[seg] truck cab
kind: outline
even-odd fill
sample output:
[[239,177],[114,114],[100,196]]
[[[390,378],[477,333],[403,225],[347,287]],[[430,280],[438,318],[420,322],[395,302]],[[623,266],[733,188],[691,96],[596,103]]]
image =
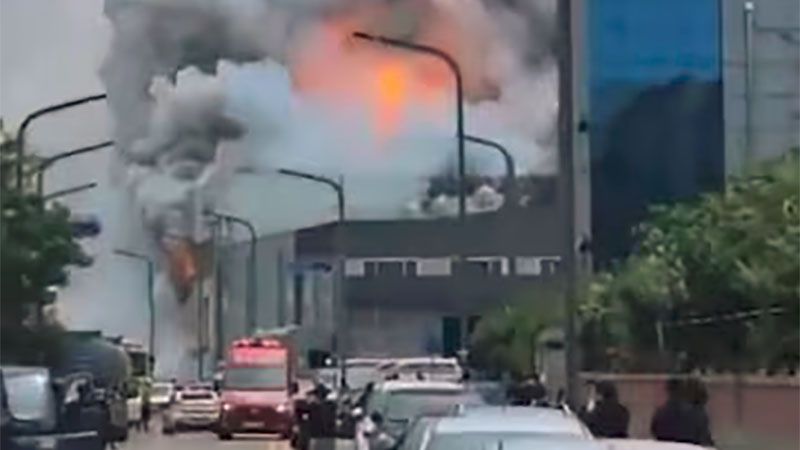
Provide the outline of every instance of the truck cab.
[[222,375],[220,394],[221,399],[220,416],[217,432],[219,438],[223,440],[232,439],[235,433],[275,433],[284,438],[291,438],[295,431],[293,397],[296,392],[294,353],[291,346],[277,339],[265,338],[248,338],[235,341],[229,348],[226,363]]

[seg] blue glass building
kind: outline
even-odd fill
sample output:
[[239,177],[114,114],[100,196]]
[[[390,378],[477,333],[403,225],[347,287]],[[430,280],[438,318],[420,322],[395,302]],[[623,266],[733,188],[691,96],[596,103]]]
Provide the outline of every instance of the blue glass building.
[[702,191],[721,187],[724,179],[724,143],[722,89],[720,0],[588,0],[586,4],[587,22],[588,77],[590,112],[590,152],[592,164],[592,221],[595,261],[601,266],[627,253],[632,245],[631,229],[645,217],[648,205],[688,198]]

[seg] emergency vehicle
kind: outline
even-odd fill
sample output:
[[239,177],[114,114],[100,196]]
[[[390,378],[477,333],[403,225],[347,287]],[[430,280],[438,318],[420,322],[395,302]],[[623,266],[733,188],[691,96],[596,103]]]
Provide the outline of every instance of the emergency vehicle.
[[219,439],[224,440],[232,439],[235,433],[276,433],[289,440],[295,432],[295,423],[293,397],[297,390],[295,359],[294,351],[290,342],[272,337],[254,337],[236,340],[229,347],[221,384],[221,409],[217,432]]

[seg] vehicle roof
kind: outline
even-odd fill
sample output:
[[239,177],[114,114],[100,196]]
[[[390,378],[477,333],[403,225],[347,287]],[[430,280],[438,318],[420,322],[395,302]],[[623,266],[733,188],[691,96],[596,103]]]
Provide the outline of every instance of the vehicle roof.
[[604,439],[600,442],[604,443],[609,450],[700,450],[706,448],[692,444],[672,442],[657,441],[645,439]]
[[345,360],[345,364],[347,367],[360,366],[373,366],[377,367],[386,361],[381,358],[351,358]]
[[399,366],[410,364],[426,364],[424,363],[433,364],[449,364],[458,365],[457,358],[434,356],[429,357],[419,357],[401,358],[394,360],[395,364]]
[[463,433],[467,432],[482,433],[480,432],[563,434],[590,437],[589,433],[576,416],[566,411],[556,408],[538,407],[481,406],[465,409],[459,416],[445,417],[438,420],[435,426],[437,433]]
[[463,392],[465,389],[464,385],[458,383],[443,381],[421,380],[394,380],[390,381],[386,381],[376,386],[376,390],[387,392],[412,391],[423,391],[427,390],[434,391],[444,391]]

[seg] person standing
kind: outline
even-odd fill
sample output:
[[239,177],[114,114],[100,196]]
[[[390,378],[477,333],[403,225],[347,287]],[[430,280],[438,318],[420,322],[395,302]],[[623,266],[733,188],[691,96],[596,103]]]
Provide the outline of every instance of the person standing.
[[710,420],[706,409],[706,405],[708,401],[708,393],[704,384],[699,378],[692,378],[687,381],[686,389],[687,399],[696,421],[696,443],[703,446],[714,447],[714,441],[711,434],[710,425]]
[[688,387],[686,380],[676,377],[672,377],[666,381],[667,400],[655,413],[651,421],[651,432],[655,440],[688,443],[702,445],[703,438],[701,431],[703,427],[702,420],[695,407],[689,402]]
[[142,388],[141,413],[141,422],[142,428],[145,433],[149,433],[149,424],[151,417],[151,413],[150,390],[149,383],[143,383]]
[[599,381],[594,385],[594,390],[599,398],[596,402],[593,407],[586,409],[581,415],[588,428],[596,437],[609,438],[627,438],[630,416],[628,409],[619,402],[617,389],[615,385],[609,381]]

